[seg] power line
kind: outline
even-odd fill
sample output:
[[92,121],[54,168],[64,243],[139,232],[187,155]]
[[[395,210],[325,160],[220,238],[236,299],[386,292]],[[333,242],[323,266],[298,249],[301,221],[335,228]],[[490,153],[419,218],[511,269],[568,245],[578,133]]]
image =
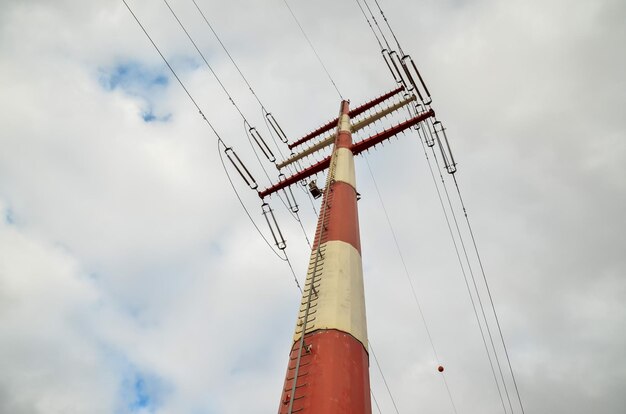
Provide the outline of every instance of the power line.
[[219,77],[213,69],[187,30],[170,5],[167,0],[163,0],[172,15],[178,23],[180,27],[183,31],[198,53],[201,57],[207,67],[213,75],[227,96],[229,100],[234,106],[238,112],[245,122],[249,125],[246,118],[226,88]]
[[[413,282],[411,278],[394,229],[392,224],[377,183],[367,156],[364,156],[368,170],[373,181],[374,185],[376,191],[389,228],[391,232],[398,255],[403,266],[405,275],[409,283],[411,292],[428,337],[434,357],[438,365],[441,363],[433,341],[431,333],[415,289]],[[444,384],[454,412],[457,412],[450,389],[445,378],[445,374],[441,373],[444,375]]]
[[136,22],[148,39],[188,97],[197,110],[201,117],[217,138],[217,142],[218,152],[222,167],[233,190],[239,202],[250,221],[261,237],[270,249],[279,259],[288,263],[295,280],[297,287],[301,290],[297,277],[287,255],[286,251],[284,251],[285,258],[281,257],[279,253],[275,251],[273,247],[259,228],[243,202],[227,170],[222,156],[221,147],[228,148],[226,144],[202,110],[197,102],[191,94],[169,62],[158,47],[130,6],[125,0],[122,1]]
[[378,8],[378,9],[386,24],[396,43],[401,54],[404,55],[404,53],[396,36],[390,24],[381,7],[378,1],[379,0],[374,0]]
[[229,58],[246,84],[248,88],[259,104],[263,109],[264,106],[250,84],[247,79],[242,72],[240,68],[231,55],[219,36],[218,35],[202,10],[197,3],[196,0],[192,0],[196,8],[202,17],[206,24],[210,29]]
[[382,49],[384,48],[380,40],[378,35],[374,29],[370,21],[361,4],[359,0],[355,0],[357,4],[373,34],[381,50]]
[[516,392],[522,413],[525,413],[514,372],[512,368],[507,348],[501,328],[487,279],[481,257],[479,253],[477,245],[464,202],[455,175],[453,175],[453,179],[466,221],[473,245],[478,261],[486,288],[491,306],[496,322],[500,337],[505,353],[509,369],[510,370]]
[[394,398],[391,392],[390,388],[384,375],[381,367],[375,353],[372,345],[371,340],[368,340],[368,347],[371,352],[384,383],[390,397],[395,410],[397,414],[399,414],[399,411]]
[[287,0],[283,0],[283,2],[288,9],[290,13],[300,29],[300,30],[314,53],[333,86],[337,92],[341,100],[345,100],[344,99],[335,82],[329,72],[326,66],[322,60],[316,49],[307,35],[302,26],[300,22],[289,5]]
[[494,380],[503,409],[506,414],[506,408],[494,367],[490,352],[489,351],[480,319],[475,302],[471,293],[471,289],[467,277],[460,255],[458,248],[452,229],[439,187],[436,180],[431,162],[422,139],[420,140],[432,180],[436,190],[440,204],[449,232],[463,277],[468,293],[473,310],[476,319],[487,356]]
[[[363,0],[364,3],[366,7],[369,12],[372,19],[379,32],[382,37],[384,42],[387,47],[388,50],[392,50],[387,39],[377,21],[367,1],[368,0]],[[382,45],[381,44],[381,49],[383,49]],[[373,27],[372,30],[374,30]]]
[[379,414],[382,414],[380,407],[371,387],[370,388],[370,393],[377,409]]
[[[204,12],[197,3],[196,0],[191,0],[204,21],[215,37],[245,83],[249,90],[260,106],[262,110],[265,123],[274,144],[282,158],[284,158],[284,156],[272,132],[273,125],[270,129],[268,122],[268,117],[274,117],[267,110],[250,83],[240,68],[216,31],[213,26],[209,21]],[[279,136],[282,130],[278,124],[276,126],[278,130],[274,129]],[[283,137],[286,141],[286,136]]]
[[[167,0],[163,0],[168,9],[198,53],[227,96],[229,100],[234,106],[244,121],[244,125],[248,141],[257,160],[267,179],[271,183],[272,181],[256,150],[251,137],[253,127],[250,124],[240,109],[217,74],[209,63],[204,55],[178,16],[172,8]],[[287,204],[279,194],[278,196],[285,207],[300,225],[307,243],[309,246],[311,245],[305,230],[303,227],[297,211],[293,211]],[[245,83],[249,86],[248,82]]]
[[479,291],[465,245],[451,201],[444,178],[443,177],[437,157],[433,147],[431,147],[437,168],[450,210],[464,255],[476,294],[483,318],[493,352],[495,361],[498,368],[508,402],[511,413],[513,413],[513,409],[505,379],[502,370],[500,362],[491,331]]

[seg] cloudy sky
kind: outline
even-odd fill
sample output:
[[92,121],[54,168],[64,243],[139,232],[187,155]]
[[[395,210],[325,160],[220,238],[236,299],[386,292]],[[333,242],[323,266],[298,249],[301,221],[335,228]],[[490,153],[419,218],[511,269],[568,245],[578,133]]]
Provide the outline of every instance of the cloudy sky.
[[[215,138],[120,0],[85,1],[0,0],[0,413],[264,413],[277,411],[299,296],[287,265],[274,256],[247,219],[221,168]],[[504,2],[492,0],[380,0],[406,52],[413,56],[432,91],[437,117],[445,123],[459,166],[457,176],[472,222],[526,413],[619,413],[626,404],[626,195],[626,54],[626,6],[619,0],[537,0]],[[459,414],[503,413],[462,274],[418,137],[411,132],[367,155],[419,299]],[[453,413],[365,159],[357,162],[369,336],[400,413]],[[272,111],[292,140],[336,116],[340,99],[281,0],[198,1],[268,110]],[[395,87],[355,0],[289,1],[344,96],[356,105]],[[161,1],[128,0],[221,137],[237,151],[263,187],[268,184],[248,144],[241,119]],[[189,0],[170,2],[250,122],[267,134],[259,107]],[[303,280],[309,253],[302,231],[277,200],[272,200],[296,273]],[[383,414],[396,412],[378,370],[371,364],[372,388]],[[245,204],[264,233],[259,197],[235,180]],[[303,225],[311,237],[316,216],[304,192],[297,191]]]

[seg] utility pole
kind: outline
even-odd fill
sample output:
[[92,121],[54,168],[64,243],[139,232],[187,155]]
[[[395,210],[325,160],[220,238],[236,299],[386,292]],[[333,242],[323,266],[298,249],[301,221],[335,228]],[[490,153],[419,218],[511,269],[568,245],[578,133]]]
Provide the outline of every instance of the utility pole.
[[328,172],[312,250],[279,407],[278,414],[371,414],[368,343],[357,202],[359,197],[356,186],[354,156],[397,134],[435,116],[431,109],[417,113],[415,107],[411,106],[410,119],[354,144],[351,133],[411,103],[416,99],[405,94],[402,100],[359,122],[351,123],[351,116],[356,116],[403,92],[405,88],[401,87],[350,111],[348,101],[342,101],[338,118],[290,145],[293,148],[335,128],[337,133],[279,164],[279,168],[292,163],[330,144],[334,145],[331,156],[281,181],[269,188],[259,192],[261,199],[328,168]]

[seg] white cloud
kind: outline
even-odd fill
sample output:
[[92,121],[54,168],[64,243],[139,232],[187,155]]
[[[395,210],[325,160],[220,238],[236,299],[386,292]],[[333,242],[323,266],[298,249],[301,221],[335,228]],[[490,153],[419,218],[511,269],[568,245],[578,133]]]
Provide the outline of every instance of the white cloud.
[[[220,168],[215,139],[121,3],[11,1],[0,17],[0,200],[12,219],[0,221],[0,412],[94,412],[229,413],[274,411],[278,404],[298,297],[287,266],[273,258],[242,212]],[[402,43],[419,64],[434,96],[436,112],[446,125],[459,163],[459,179],[479,243],[527,411],[616,413],[625,401],[619,390],[626,382],[623,360],[625,310],[624,259],[624,104],[624,7],[617,1],[499,3],[485,0],[470,2],[381,2]],[[421,150],[414,136],[406,135],[369,157],[419,294],[459,412],[502,412],[471,308]],[[281,2],[200,2],[258,94],[292,138],[313,129],[337,114],[338,98]],[[451,412],[365,165],[357,163],[370,336],[401,411]],[[355,3],[326,1],[291,3],[345,96],[357,104],[392,87],[375,45]],[[241,120],[160,2],[133,1],[133,7],[223,138],[234,147],[263,186],[268,183],[247,145]],[[171,2],[246,115],[265,134],[258,106],[187,0]],[[298,225],[272,200],[287,238],[292,262],[301,279],[309,255]],[[169,77],[163,85],[106,83],[126,64],[151,78]],[[257,198],[233,176],[247,206],[265,231]],[[392,409],[377,371],[372,370],[373,389],[385,412]],[[298,191],[305,228],[310,232],[314,221],[309,201]],[[143,122],[149,112],[163,121]]]

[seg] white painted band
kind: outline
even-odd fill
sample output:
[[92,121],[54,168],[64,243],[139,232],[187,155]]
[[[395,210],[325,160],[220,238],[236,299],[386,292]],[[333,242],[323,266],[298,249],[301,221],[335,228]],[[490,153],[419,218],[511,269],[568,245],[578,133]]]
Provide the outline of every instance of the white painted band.
[[356,191],[356,182],[354,162],[354,157],[352,153],[349,149],[345,148],[338,148],[336,151],[336,167],[334,173],[334,180],[344,182],[352,186]]
[[[321,245],[322,258],[318,259],[314,285],[316,289],[312,292],[306,331],[308,333],[321,329],[336,329],[350,334],[359,340],[367,350],[367,330],[361,256],[353,246],[343,241],[330,241]],[[317,251],[313,251],[311,258],[305,288],[295,331],[294,341],[298,341],[301,337],[314,268]]]
[[351,128],[350,119],[348,115],[347,114],[343,114],[340,118],[339,123],[339,132],[351,132]]

